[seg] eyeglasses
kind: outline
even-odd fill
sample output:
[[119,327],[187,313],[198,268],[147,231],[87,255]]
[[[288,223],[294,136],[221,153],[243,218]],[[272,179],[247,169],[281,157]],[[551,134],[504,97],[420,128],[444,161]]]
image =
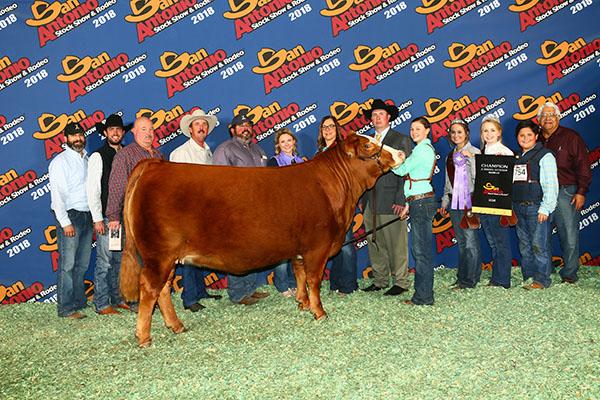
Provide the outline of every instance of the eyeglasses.
[[557,117],[557,114],[553,113],[542,113],[541,116],[542,119],[546,119],[553,118]]
[[324,130],[335,129],[335,125],[334,124],[330,124],[328,125],[323,125],[322,128]]

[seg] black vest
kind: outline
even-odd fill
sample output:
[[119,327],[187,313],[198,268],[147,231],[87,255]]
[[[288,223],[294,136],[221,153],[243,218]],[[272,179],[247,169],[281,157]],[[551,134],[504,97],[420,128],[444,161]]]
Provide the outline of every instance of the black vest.
[[515,165],[527,165],[528,182],[514,182],[512,200],[516,202],[520,202],[531,201],[537,204],[541,202],[543,195],[542,188],[540,182],[540,160],[551,151],[545,148],[539,142],[523,156],[521,152],[515,162]]
[[109,179],[112,167],[112,163],[115,155],[116,155],[116,150],[108,145],[107,141],[104,146],[97,150],[96,152],[100,154],[102,161],[101,191],[101,195],[102,213],[104,218],[106,216],[106,212],[108,197],[109,183]]

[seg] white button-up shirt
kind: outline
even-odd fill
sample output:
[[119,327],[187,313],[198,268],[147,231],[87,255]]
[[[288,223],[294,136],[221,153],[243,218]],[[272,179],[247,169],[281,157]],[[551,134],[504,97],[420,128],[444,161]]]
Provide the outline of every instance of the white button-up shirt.
[[49,164],[49,180],[51,192],[51,208],[54,212],[58,221],[63,228],[72,224],[66,211],[73,209],[80,211],[89,211],[86,192],[87,165],[88,161],[87,153],[84,149],[82,155],[68,147],[64,151],[55,157]]
[[190,139],[188,141],[174,150],[170,155],[169,160],[173,162],[200,164],[212,164],[212,153],[207,143],[205,142],[203,147],[199,146],[194,140]]
[[88,202],[92,217],[93,222],[103,221],[101,197],[101,181],[103,170],[103,164],[101,155],[97,151],[89,157],[88,166],[87,184],[86,187]]

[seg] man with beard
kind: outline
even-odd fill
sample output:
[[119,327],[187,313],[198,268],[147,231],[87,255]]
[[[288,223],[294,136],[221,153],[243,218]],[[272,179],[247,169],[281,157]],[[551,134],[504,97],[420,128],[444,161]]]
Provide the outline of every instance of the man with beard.
[[[217,124],[217,118],[212,115],[207,115],[201,108],[193,112],[182,117],[180,121],[180,128],[183,134],[190,139],[175,149],[170,155],[170,161],[175,162],[198,164],[212,164],[212,153],[209,146],[205,141],[206,137],[210,134]],[[207,293],[202,272],[202,270],[192,265],[182,265],[181,269],[183,289],[181,295],[184,307],[184,309],[196,312],[206,307],[198,302],[203,298],[221,299],[221,295],[212,295]]]
[[562,282],[572,284],[578,280],[579,256],[579,223],[581,215],[580,211],[585,204],[585,196],[591,183],[592,178],[587,147],[580,135],[572,129],[559,125],[561,116],[559,107],[551,102],[547,102],[538,109],[537,117],[542,129],[541,141],[546,149],[550,149],[556,158],[559,188],[558,202],[552,217],[556,225],[563,256],[564,266],[560,271]]
[[[252,130],[253,124],[251,118],[247,116],[247,112],[243,111],[233,118],[229,127],[232,138],[218,146],[215,151],[213,161],[214,165],[225,165],[243,167],[265,167],[267,162],[267,157],[261,147],[252,142]],[[259,299],[267,297],[269,293],[256,291],[258,286],[257,277],[257,273],[250,273],[244,276],[240,276],[228,275],[228,295],[233,303],[245,305],[251,305],[257,303]]]
[[113,160],[118,151],[122,148],[121,142],[126,132],[130,127],[124,127],[121,116],[114,114],[108,117],[105,124],[100,123],[96,124],[97,131],[106,137],[105,144],[90,155],[88,165],[87,196],[96,235],[96,265],[94,273],[94,294],[93,298],[96,311],[99,315],[120,314],[114,307],[128,310],[129,306],[124,302],[120,294],[119,283],[119,273],[121,261],[121,251],[109,251],[108,219],[105,214],[108,200],[109,186],[109,180]]
[[87,317],[79,311],[87,306],[84,282],[84,275],[89,265],[92,239],[92,222],[86,195],[86,181],[88,158],[85,149],[86,140],[84,131],[78,123],[70,123],[65,126],[64,134],[67,146],[64,151],[55,157],[49,165],[49,180],[51,191],[51,206],[57,222],[57,233],[59,257],[58,264],[57,291],[57,308],[59,317],[65,317],[73,319],[81,319]]

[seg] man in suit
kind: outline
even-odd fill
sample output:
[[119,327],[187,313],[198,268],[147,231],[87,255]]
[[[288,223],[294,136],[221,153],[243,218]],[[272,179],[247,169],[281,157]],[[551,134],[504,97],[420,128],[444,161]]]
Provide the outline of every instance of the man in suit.
[[[374,279],[373,284],[362,290],[367,291],[378,291],[388,287],[391,279],[391,287],[383,295],[398,295],[407,291],[410,285],[408,269],[408,240],[407,223],[404,219],[391,224],[377,232],[377,246],[373,243],[372,236],[368,236],[368,247]],[[373,229],[373,224],[378,226],[384,224],[401,215],[406,206],[403,185],[403,179],[395,174],[388,172],[378,179],[375,187],[363,196],[365,224],[368,230]],[[390,123],[397,118],[399,113],[397,107],[386,103],[380,99],[375,99],[370,109],[364,112],[366,118],[372,121],[375,131],[374,135],[375,139],[384,144],[403,151],[408,158],[413,146],[409,137],[390,128]],[[375,221],[373,221],[373,203],[374,197],[376,214]]]

